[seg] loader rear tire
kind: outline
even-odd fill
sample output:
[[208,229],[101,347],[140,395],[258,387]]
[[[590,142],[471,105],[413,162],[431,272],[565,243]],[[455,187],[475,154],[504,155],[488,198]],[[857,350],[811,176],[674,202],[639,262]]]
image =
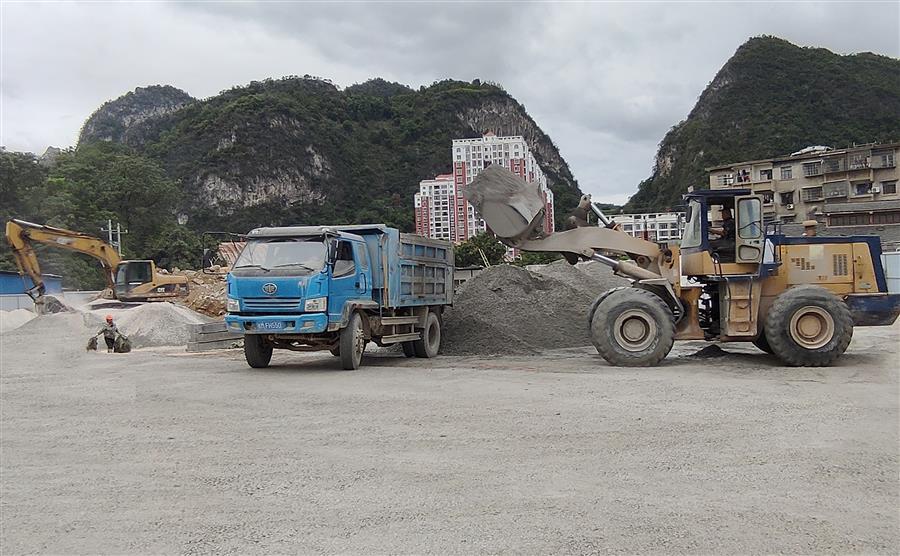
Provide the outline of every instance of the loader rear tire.
[[632,367],[641,366],[655,366],[668,354],[673,345],[675,332],[674,318],[671,310],[661,298],[649,291],[636,288],[628,288],[611,292],[600,303],[595,311],[591,324],[591,332],[592,342],[602,357],[612,365]]
[[437,356],[441,345],[441,323],[436,313],[429,311],[425,319],[425,325],[421,333],[421,339],[413,341],[413,345],[416,356],[420,358],[432,358]]
[[790,288],[777,297],[768,312],[765,323],[765,334],[773,353],[789,366],[829,366],[846,350],[852,338],[853,323],[849,308],[832,293],[822,287],[811,285],[802,285]]
[[247,363],[253,368],[265,368],[269,366],[273,352],[273,348],[262,335],[248,334],[244,336],[244,352]]

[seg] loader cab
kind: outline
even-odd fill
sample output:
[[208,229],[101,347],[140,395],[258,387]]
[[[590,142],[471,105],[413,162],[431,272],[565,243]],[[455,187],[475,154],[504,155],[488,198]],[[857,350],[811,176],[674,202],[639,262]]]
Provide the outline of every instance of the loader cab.
[[763,260],[765,237],[762,220],[762,197],[753,194],[749,189],[728,189],[724,190],[703,190],[690,193],[684,196],[686,203],[685,230],[681,244],[682,274],[689,276],[732,275],[756,274]]

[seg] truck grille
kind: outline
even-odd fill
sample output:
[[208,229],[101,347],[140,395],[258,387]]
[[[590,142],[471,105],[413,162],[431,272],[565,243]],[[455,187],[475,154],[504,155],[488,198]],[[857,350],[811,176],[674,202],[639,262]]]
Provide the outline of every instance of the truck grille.
[[284,309],[300,309],[301,298],[289,298],[281,297],[279,298],[244,298],[242,305],[242,309],[249,310]]

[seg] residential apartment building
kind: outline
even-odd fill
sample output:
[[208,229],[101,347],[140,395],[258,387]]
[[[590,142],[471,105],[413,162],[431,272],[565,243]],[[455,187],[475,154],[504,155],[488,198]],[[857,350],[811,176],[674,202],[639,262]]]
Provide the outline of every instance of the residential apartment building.
[[872,144],[844,149],[833,149],[826,147],[809,147],[795,153],[769,159],[740,162],[709,168],[709,186],[714,189],[722,188],[745,187],[763,196],[765,222],[799,223],[813,218],[822,223],[830,234],[850,235],[859,233],[881,235],[886,244],[900,240],[900,197],[897,187],[899,175],[897,162],[900,157],[900,143],[885,144]]
[[685,224],[684,213],[676,212],[666,212],[664,213],[647,213],[625,214],[611,216],[612,221],[621,226],[622,231],[632,236],[654,242],[663,243],[680,240],[683,234]]
[[451,147],[452,173],[420,182],[420,190],[415,196],[416,218],[416,233],[432,237],[447,239],[459,243],[486,230],[486,225],[465,198],[463,193],[466,187],[485,168],[493,164],[500,164],[527,182],[534,184],[542,197],[545,207],[544,230],[554,231],[554,199],[544,174],[540,169],[523,136],[498,136],[489,131],[480,138],[453,140]]

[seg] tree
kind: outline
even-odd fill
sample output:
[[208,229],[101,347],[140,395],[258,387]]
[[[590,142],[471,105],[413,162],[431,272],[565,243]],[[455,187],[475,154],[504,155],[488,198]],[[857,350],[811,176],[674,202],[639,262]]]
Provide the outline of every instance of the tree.
[[538,265],[549,264],[562,258],[562,256],[558,253],[530,252],[522,252],[520,258],[513,262],[516,266]]
[[466,241],[461,243],[454,248],[455,264],[458,267],[471,266],[483,266],[484,264],[481,254],[482,251],[490,264],[493,265],[504,263],[507,248],[492,235],[487,233],[481,233],[470,238]]

